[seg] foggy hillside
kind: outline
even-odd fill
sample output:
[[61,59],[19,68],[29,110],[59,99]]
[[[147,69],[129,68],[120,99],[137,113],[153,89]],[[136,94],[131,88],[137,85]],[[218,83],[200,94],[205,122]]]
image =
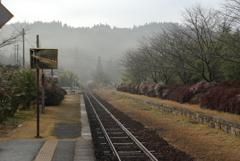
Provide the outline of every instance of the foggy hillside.
[[[36,48],[36,35],[39,35],[40,43],[40,48],[57,48],[59,53],[58,64],[59,68],[64,68],[64,70],[72,70],[77,73],[82,81],[86,81],[90,79],[89,74],[90,69],[96,68],[98,57],[101,57],[104,70],[106,67],[107,61],[112,60],[116,65],[118,60],[127,49],[136,47],[139,39],[143,36],[151,35],[154,32],[160,32],[162,28],[166,28],[173,23],[152,23],[139,26],[133,26],[133,28],[123,28],[111,27],[108,25],[101,24],[90,27],[82,27],[76,28],[54,21],[49,23],[39,22],[40,21],[32,23],[16,23],[4,26],[1,31],[2,37],[5,37],[12,33],[14,29],[21,30],[23,26],[28,28],[25,37],[25,55],[27,64],[29,64],[29,48]],[[10,59],[13,59],[13,55],[16,51],[15,45],[19,44],[19,58],[22,62],[22,40],[21,37],[18,43],[2,48],[1,49],[1,63],[5,64],[8,63],[15,63]]]

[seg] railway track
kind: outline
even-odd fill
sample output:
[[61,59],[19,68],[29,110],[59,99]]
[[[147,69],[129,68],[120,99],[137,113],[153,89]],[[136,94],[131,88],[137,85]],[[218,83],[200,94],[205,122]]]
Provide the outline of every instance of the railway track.
[[88,107],[88,114],[90,119],[91,129],[93,136],[94,146],[96,150],[96,160],[102,160],[120,161],[122,160],[126,161],[131,160],[137,161],[135,160],[148,161],[157,161],[161,158],[161,154],[152,150],[148,150],[144,145],[147,140],[141,140],[138,135],[136,137],[133,129],[127,127],[126,123],[120,123],[125,120],[120,120],[115,117],[94,95],[89,92],[85,92],[85,102],[88,101],[88,103],[91,108]]

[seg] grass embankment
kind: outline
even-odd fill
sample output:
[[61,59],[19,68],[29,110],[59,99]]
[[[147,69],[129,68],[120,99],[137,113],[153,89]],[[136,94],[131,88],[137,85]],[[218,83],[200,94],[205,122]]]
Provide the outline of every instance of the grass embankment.
[[170,104],[171,105],[176,106],[187,109],[192,110],[209,114],[213,115],[230,119],[238,121],[240,121],[240,115],[233,114],[229,113],[221,112],[213,110],[201,108],[200,107],[199,105],[195,105],[186,103],[183,104],[169,100],[165,100],[158,98],[149,97],[142,95],[137,95],[123,92],[115,91],[113,91],[119,93],[123,93],[123,94],[137,97],[152,101],[158,102],[166,104]]
[[[81,122],[80,115],[79,98],[80,100],[79,95],[65,95],[65,98],[59,106],[49,106],[45,107],[45,110],[46,114],[40,114],[40,136],[44,139],[56,139],[56,137],[51,135],[53,135],[53,131],[57,123],[79,123]],[[18,111],[14,117],[10,119],[6,122],[6,125],[1,124],[1,128],[0,141],[4,140],[21,139],[35,139],[37,133],[36,122],[36,114],[35,109],[33,109],[29,111]],[[20,128],[16,128],[19,124],[23,124]],[[82,138],[80,137],[76,140],[81,140]],[[7,133],[10,133],[10,135],[6,136]],[[40,112],[41,110],[41,105],[40,107]]]
[[[240,155],[239,151],[240,147],[240,137],[225,133],[221,130],[211,128],[206,125],[196,124],[191,123],[184,117],[171,114],[154,109],[148,107],[140,104],[130,99],[124,99],[110,93],[113,91],[95,91],[99,96],[107,101],[115,107],[119,109],[130,117],[137,121],[142,123],[145,127],[156,132],[159,136],[163,138],[170,144],[176,148],[181,150],[193,157],[197,160],[208,161],[240,161]],[[238,120],[240,116],[225,113],[221,113],[214,111],[203,109],[201,109],[197,106],[185,105],[183,106],[195,111],[197,108],[203,112],[211,114],[217,114],[223,117],[227,117],[230,119],[234,119]],[[156,98],[150,98],[145,96],[133,95],[135,96],[154,101],[173,104],[177,106],[182,106],[184,105],[174,102],[165,100],[161,100]]]

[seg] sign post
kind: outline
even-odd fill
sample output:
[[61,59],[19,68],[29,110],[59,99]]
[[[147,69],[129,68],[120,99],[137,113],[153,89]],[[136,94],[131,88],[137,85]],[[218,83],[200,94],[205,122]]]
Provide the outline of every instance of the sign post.
[[[36,69],[37,73],[37,94],[36,92],[37,96],[37,133],[36,138],[41,138],[40,135],[40,117],[39,102],[39,69]],[[36,39],[37,37],[37,48],[39,48],[39,35],[37,35]]]
[[2,28],[13,16],[13,14],[9,11],[8,10],[4,5],[3,6],[0,0],[0,28]]
[[[39,71],[41,68],[43,72],[44,69],[57,69],[58,67],[58,49],[51,49],[43,48],[39,48],[39,37],[37,34],[37,48],[30,48],[30,68],[32,69],[36,69],[37,75],[37,136],[35,137],[39,138],[41,137],[40,134],[40,119],[39,100],[39,91],[40,93],[39,86],[39,82],[40,84],[39,77]],[[44,108],[44,72],[42,75],[42,113],[45,113]]]

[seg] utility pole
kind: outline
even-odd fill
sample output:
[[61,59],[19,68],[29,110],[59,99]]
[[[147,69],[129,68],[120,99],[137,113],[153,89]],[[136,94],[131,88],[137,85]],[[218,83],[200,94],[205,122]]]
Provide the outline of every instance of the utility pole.
[[13,62],[15,66],[16,64],[16,46],[14,44],[14,62]]
[[19,45],[17,45],[17,65],[19,65],[19,58],[18,60],[19,52],[18,54],[19,49]]
[[15,54],[15,65],[18,65],[18,55],[19,45],[14,45],[15,49],[14,47],[15,52],[14,56]]
[[23,41],[23,68],[25,65],[25,36],[24,38],[25,33],[24,28],[22,33]]

